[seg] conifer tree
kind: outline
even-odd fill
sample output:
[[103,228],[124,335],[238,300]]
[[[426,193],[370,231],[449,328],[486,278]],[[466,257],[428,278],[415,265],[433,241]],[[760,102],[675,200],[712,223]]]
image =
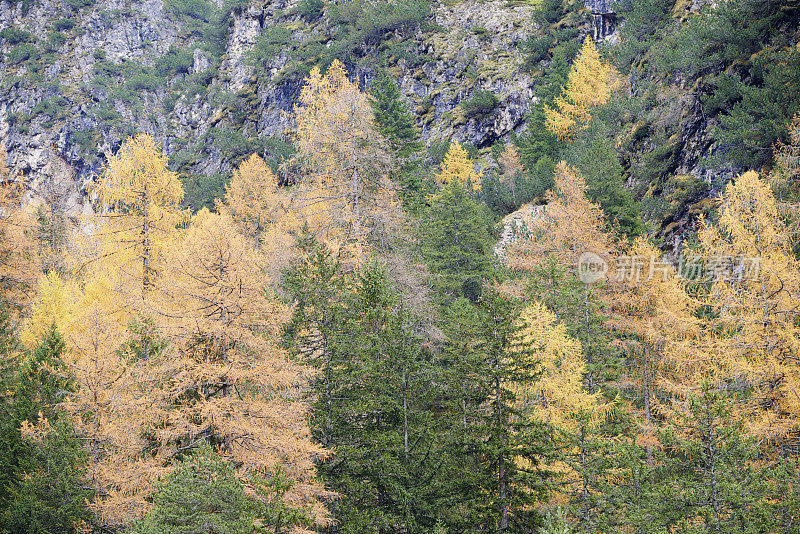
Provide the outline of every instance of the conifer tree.
[[562,88],[562,93],[555,100],[555,109],[546,105],[544,109],[547,129],[561,139],[569,139],[579,130],[586,128],[591,118],[591,108],[609,102],[613,85],[613,72],[611,67],[604,64],[601,59],[591,36],[587,36],[581,50],[575,60],[568,77],[567,85]]
[[40,258],[36,253],[37,247],[34,239],[35,217],[23,204],[24,183],[19,175],[13,175],[7,165],[5,147],[0,143],[0,299],[7,305],[19,307],[24,305],[31,294],[40,272]]
[[389,141],[395,157],[404,158],[421,149],[421,144],[417,141],[418,133],[412,116],[408,111],[406,104],[402,101],[399,89],[387,72],[382,70],[377,75],[371,86],[369,102],[373,110],[375,122],[379,132]]
[[[715,225],[706,224],[700,233],[700,250],[709,258],[724,258],[720,265],[709,270],[712,285],[702,302],[713,311],[712,324],[718,331],[729,332],[729,336],[717,336],[716,376],[752,390],[750,401],[751,417],[747,428],[757,438],[770,440],[780,448],[788,445],[798,431],[800,415],[800,400],[795,393],[800,385],[800,367],[795,358],[800,340],[796,317],[796,299],[800,292],[800,268],[791,250],[791,241],[785,225],[780,219],[774,196],[768,185],[754,171],[748,171],[726,186],[719,222]],[[736,265],[724,264],[726,257],[734,258]]]
[[474,169],[474,164],[463,147],[458,142],[452,142],[441,166],[440,172],[436,176],[437,181],[445,186],[453,182],[458,182],[466,191],[479,191],[481,183],[481,174],[476,173]]
[[431,450],[435,443],[428,411],[432,369],[422,356],[413,320],[400,306],[383,267],[372,264],[346,276],[341,273],[341,267],[325,245],[307,235],[297,243],[306,257],[286,272],[285,286],[296,303],[295,314],[284,330],[284,342],[293,352],[322,371],[311,383],[314,401],[310,417],[313,435],[333,452],[332,456],[319,464],[319,469],[329,487],[341,495],[334,507],[334,517],[347,531],[358,532],[401,527],[408,532],[423,532],[434,523],[437,502],[435,460]]
[[207,446],[203,445],[188,458],[180,463],[159,487],[153,498],[155,507],[131,530],[131,534],[160,534],[166,532],[178,534],[191,534],[201,532],[211,534],[250,534],[254,529],[252,510],[249,499],[230,464]]
[[480,295],[482,279],[492,275],[492,258],[490,254],[490,244],[492,240],[489,219],[484,206],[471,199],[460,181],[454,180],[431,199],[429,207],[424,213],[418,229],[418,233],[422,255],[427,262],[434,277],[434,286],[438,289],[441,299],[462,296],[475,300]]
[[471,490],[464,495],[466,519],[483,532],[523,532],[534,523],[530,505],[544,495],[544,482],[548,474],[539,464],[549,439],[544,424],[529,417],[519,401],[518,391],[527,391],[540,377],[541,367],[535,351],[524,341],[517,315],[518,307],[514,301],[487,287],[480,299],[473,332],[476,336],[469,352],[461,354],[468,359],[457,366],[468,373],[457,378],[460,392],[470,392],[463,400],[463,427],[450,445],[470,458],[469,464],[463,463],[457,476],[470,481]]
[[676,529],[698,532],[732,532],[772,531],[763,500],[766,488],[765,480],[752,465],[758,456],[758,447],[755,441],[745,433],[743,420],[736,416],[731,399],[725,398],[705,382],[698,393],[690,396],[685,410],[677,411],[669,426],[658,437],[665,454],[646,489],[650,495],[648,502],[652,509],[651,522],[644,531],[653,532]]
[[176,225],[182,218],[180,204],[184,194],[182,186],[176,174],[168,169],[167,157],[160,153],[150,135],[141,134],[125,142],[117,153],[110,160],[96,187],[99,198],[110,211],[103,215],[106,227],[100,253],[101,260],[111,256],[120,256],[113,260],[121,290],[130,294],[138,293],[142,299],[155,288],[156,280],[163,267],[163,253],[174,234]]
[[323,76],[318,68],[313,69],[306,81],[294,112],[297,128],[296,146],[303,173],[296,188],[303,214],[317,233],[343,251],[347,249],[359,264],[365,257],[364,250],[396,222],[399,215],[396,195],[388,178],[389,160],[385,139],[376,131],[367,97],[348,79],[344,66],[335,59]]
[[60,412],[59,405],[63,398],[74,391],[74,383],[65,371],[66,344],[54,324],[42,334],[39,343],[21,365],[14,377],[12,396],[9,402],[2,402],[2,424],[0,428],[0,454],[3,459],[4,484],[0,496],[0,528],[12,532],[50,532],[75,530],[78,522],[90,520],[86,502],[91,496],[91,492],[84,488],[80,479],[85,470],[86,454],[79,439]]
[[284,501],[296,508],[307,507],[309,515],[322,527],[328,520],[323,500],[329,495],[316,483],[313,470],[314,461],[325,456],[325,451],[311,441],[306,420],[306,404],[298,397],[308,379],[308,369],[292,361],[277,346],[280,327],[288,317],[288,310],[271,296],[270,280],[263,275],[264,258],[246,238],[238,233],[232,221],[225,215],[213,214],[204,209],[194,217],[181,244],[171,254],[168,264],[171,287],[163,290],[165,301],[159,306],[171,320],[165,321],[165,332],[179,351],[175,356],[161,361],[157,372],[167,378],[157,392],[169,413],[169,424],[162,427],[156,418],[149,428],[164,454],[192,449],[199,440],[219,444],[222,453],[237,464],[237,475],[244,481],[255,475],[263,476],[280,467],[294,483]]

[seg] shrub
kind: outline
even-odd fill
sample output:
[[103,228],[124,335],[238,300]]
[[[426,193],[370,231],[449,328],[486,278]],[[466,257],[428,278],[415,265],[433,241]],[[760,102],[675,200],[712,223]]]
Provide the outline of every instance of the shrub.
[[492,92],[485,90],[478,90],[468,99],[462,102],[461,106],[464,112],[467,117],[482,117],[492,112],[499,105],[499,100]]
[[317,20],[322,16],[325,5],[325,0],[301,0],[297,7],[297,13],[302,17],[312,22]]
[[32,34],[26,31],[13,27],[7,27],[0,31],[0,38],[4,39],[8,44],[15,45],[25,42],[35,42],[36,40]]
[[189,72],[193,64],[193,49],[181,49],[172,44],[166,54],[157,59],[154,67],[160,76],[166,76],[183,73],[185,74]]
[[79,10],[86,7],[92,6],[95,2],[95,0],[66,0],[67,5],[76,10]]
[[67,31],[73,29],[77,24],[75,20],[70,18],[62,18],[55,21],[53,26],[56,31]]
[[30,44],[21,44],[10,51],[7,56],[8,63],[12,65],[16,65],[24,61],[34,58],[38,55],[38,49],[34,46]]
[[63,46],[66,41],[66,36],[62,33],[53,31],[48,33],[48,38],[44,46],[46,51],[51,52],[55,52]]

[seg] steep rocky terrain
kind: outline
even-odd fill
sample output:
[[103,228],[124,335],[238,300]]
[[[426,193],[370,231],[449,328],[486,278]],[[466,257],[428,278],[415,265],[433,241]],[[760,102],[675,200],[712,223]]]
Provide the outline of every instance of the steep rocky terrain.
[[[232,7],[223,15],[224,43],[217,60],[204,49],[203,37],[184,29],[181,21],[158,0],[135,3],[115,1],[80,7],[79,3],[44,0],[32,4],[0,2],[0,26],[30,33],[21,40],[3,39],[2,83],[0,87],[0,142],[8,148],[10,165],[24,175],[33,195],[42,195],[51,177],[75,181],[70,203],[73,212],[82,208],[80,192],[102,167],[103,161],[133,131],[152,133],[182,171],[201,176],[229,172],[232,163],[266,139],[276,145],[291,126],[289,113],[301,86],[302,75],[286,76],[287,53],[261,58],[252,53],[261,33],[278,28],[292,28],[289,39],[295,49],[331,34],[333,25],[323,18],[309,25],[295,12],[294,3],[280,0]],[[427,143],[454,137],[484,148],[499,138],[523,129],[534,95],[529,75],[519,72],[520,44],[533,33],[529,6],[506,7],[502,1],[484,2],[471,1],[451,7],[438,5],[431,19],[439,27],[396,31],[387,41],[413,49],[417,58],[395,58],[391,70],[414,111]],[[368,42],[358,53],[362,60],[349,65],[362,84],[367,86],[376,68],[368,59],[378,54],[377,46]],[[458,105],[479,89],[489,91],[498,97],[489,108],[469,117]],[[164,68],[168,59],[177,65]],[[30,58],[18,60],[28,51]]]
[[[367,88],[379,69],[384,69],[397,81],[435,164],[451,138],[467,144],[483,169],[496,166],[489,147],[524,133],[543,90],[542,79],[556,58],[555,48],[581,42],[587,34],[608,44],[605,52],[626,67],[625,104],[611,111],[618,114],[608,121],[628,188],[642,201],[642,210],[667,249],[678,244],[696,216],[707,208],[702,202],[743,167],[718,150],[724,148],[715,134],[725,99],[710,113],[707,98],[737,61],[691,70],[693,49],[684,47],[682,64],[656,68],[653,53],[631,52],[624,28],[636,23],[636,31],[651,39],[670,39],[669,24],[680,24],[703,6],[703,2],[610,2],[602,0],[558,3],[553,19],[534,15],[538,3],[470,0],[429,4],[423,0],[395,4],[331,3],[320,0],[146,0],[138,3],[127,0],[4,0],[0,5],[0,142],[7,147],[11,166],[23,176],[32,197],[51,198],[55,187],[72,215],[91,208],[86,188],[122,141],[137,131],[153,134],[181,175],[193,204],[220,191],[231,168],[252,152],[260,152],[273,165],[291,153],[291,111],[310,67],[341,59],[362,88]],[[644,5],[650,19],[636,20],[638,6]],[[757,78],[752,72],[740,75],[746,84]],[[616,4],[632,22],[618,19]]]

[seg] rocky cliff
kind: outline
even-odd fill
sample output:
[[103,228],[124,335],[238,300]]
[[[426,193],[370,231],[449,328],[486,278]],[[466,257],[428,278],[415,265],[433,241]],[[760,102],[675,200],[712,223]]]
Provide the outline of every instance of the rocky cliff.
[[[206,18],[182,12],[180,2],[111,0],[97,5],[88,0],[44,0],[12,3],[0,2],[0,27],[7,30],[0,40],[3,56],[0,66],[0,142],[8,148],[10,166],[23,175],[32,196],[43,197],[52,180],[71,182],[68,205],[72,214],[85,209],[82,192],[125,138],[135,132],[147,132],[157,138],[180,171],[196,175],[224,174],[248,149],[277,150],[291,125],[289,113],[300,90],[305,65],[294,57],[313,46],[332,44],[340,25],[325,14],[314,20],[299,13],[297,2],[281,0],[213,6]],[[385,35],[357,42],[346,58],[351,74],[367,87],[379,62],[387,66],[408,99],[427,144],[452,137],[482,148],[525,127],[525,117],[535,96],[529,75],[520,72],[521,46],[535,30],[527,5],[508,7],[504,1],[479,2],[471,0],[452,6],[436,5],[424,26],[388,28]],[[489,92],[494,98],[466,111],[460,104]],[[284,40],[278,50],[269,50],[270,40],[278,32]]]

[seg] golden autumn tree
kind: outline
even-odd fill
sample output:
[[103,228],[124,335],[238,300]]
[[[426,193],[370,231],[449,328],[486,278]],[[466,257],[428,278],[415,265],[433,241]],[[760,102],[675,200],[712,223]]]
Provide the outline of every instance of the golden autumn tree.
[[54,323],[60,332],[64,332],[70,320],[70,304],[64,282],[59,275],[52,271],[40,279],[35,296],[31,304],[30,314],[24,321],[20,334],[20,339],[25,347],[29,350],[33,350],[40,342],[46,332]]
[[717,341],[718,348],[717,377],[731,388],[747,391],[750,433],[761,439],[766,439],[779,446],[784,446],[796,441],[800,435],[800,365],[797,359],[800,348],[797,303],[800,296],[800,265],[792,253],[789,232],[780,217],[772,190],[756,172],[748,171],[727,185],[723,197],[721,214],[717,224],[707,224],[700,230],[700,249],[707,259],[706,269],[713,284],[702,302],[713,311],[712,323],[720,334]]
[[301,92],[299,105],[295,107],[294,116],[297,126],[296,142],[299,160],[303,165],[303,174],[298,180],[299,205],[314,230],[338,249],[344,244],[358,260],[363,254],[363,249],[368,243],[377,241],[399,217],[397,198],[388,175],[390,161],[387,152],[387,142],[377,131],[373,121],[373,114],[367,98],[348,78],[344,66],[336,59],[323,76],[318,68],[312,70]]
[[118,529],[147,512],[151,506],[149,500],[158,479],[167,473],[170,457],[152,449],[151,442],[145,432],[164,410],[153,390],[153,385],[164,378],[153,373],[152,362],[147,359],[127,359],[119,349],[130,334],[126,326],[127,314],[120,310],[112,282],[99,274],[85,284],[83,289],[72,296],[71,314],[65,333],[69,355],[67,369],[77,385],[77,391],[66,398],[61,407],[70,414],[73,427],[85,444],[89,454],[87,482],[96,492],[90,507],[105,528]]
[[591,108],[609,102],[614,84],[614,75],[613,68],[602,61],[592,38],[587,36],[581,49],[569,73],[567,84],[555,101],[555,109],[545,105],[545,124],[548,130],[561,139],[569,139],[577,132],[587,127],[591,117]]
[[184,192],[176,173],[169,170],[167,157],[162,154],[149,135],[141,134],[124,143],[116,155],[109,160],[104,173],[93,190],[108,209],[103,216],[104,221],[103,238],[100,253],[101,260],[115,256],[111,261],[118,269],[119,281],[122,286],[120,290],[130,294],[139,293],[143,299],[154,288],[157,277],[162,267],[164,251],[174,236],[176,225],[183,217],[180,207]]
[[164,329],[179,353],[163,363],[162,402],[173,408],[164,413],[164,420],[150,429],[162,450],[179,451],[192,447],[200,440],[212,440],[220,445],[222,454],[233,460],[241,479],[248,485],[254,475],[266,476],[279,470],[288,476],[293,485],[284,499],[289,506],[308,510],[319,526],[327,523],[327,514],[322,500],[328,496],[314,478],[314,461],[325,456],[325,452],[312,442],[306,420],[306,404],[301,398],[309,371],[291,360],[277,346],[279,328],[288,316],[288,309],[271,296],[270,281],[264,273],[265,258],[237,229],[229,217],[202,210],[194,217],[182,243],[171,253],[168,272],[172,284],[164,292],[163,311],[169,318]]
[[294,239],[292,234],[302,227],[301,217],[291,195],[278,186],[278,179],[260,156],[253,154],[234,171],[230,184],[226,188],[224,200],[217,200],[216,206],[218,213],[227,212],[244,235],[248,236],[269,260],[269,275],[279,276],[282,269],[286,267],[291,258],[292,249],[286,245]]
[[800,235],[800,111],[793,116],[788,128],[789,138],[789,143],[778,142],[775,147],[774,152],[775,167],[768,177],[768,181],[773,191],[779,213],[786,223],[794,242],[793,246],[796,250],[798,245],[797,240]]
[[512,199],[515,205],[518,205],[517,197],[516,184],[517,178],[523,175],[526,171],[519,158],[517,150],[513,143],[507,143],[503,151],[498,159],[502,172],[500,177],[502,183],[508,187],[512,194]]
[[473,162],[469,157],[465,149],[457,142],[451,143],[447,153],[441,165],[441,171],[435,176],[439,183],[446,185],[454,181],[458,182],[468,191],[480,191],[481,185],[481,175],[475,172]]
[[524,227],[523,236],[506,253],[508,266],[516,269],[529,270],[540,265],[549,254],[554,254],[562,265],[574,267],[580,254],[589,250],[606,257],[616,248],[613,239],[605,230],[603,212],[599,205],[590,201],[586,194],[587,187],[584,179],[580,172],[562,161],[557,166],[555,172],[555,186],[548,193],[548,204],[541,210],[526,209],[522,221]]
[[539,363],[542,373],[539,380],[517,393],[517,397],[527,408],[529,415],[538,421],[545,422],[552,427],[562,446],[558,456],[551,461],[551,468],[561,474],[562,482],[553,498],[557,500],[563,496],[572,500],[582,509],[581,516],[588,516],[592,496],[598,492],[597,473],[600,458],[593,451],[599,428],[614,405],[602,401],[600,392],[588,393],[584,388],[587,369],[580,342],[568,335],[566,326],[558,322],[556,315],[540,302],[533,302],[522,311],[520,318],[522,343],[531,348]]
[[24,185],[20,176],[14,175],[8,167],[6,159],[7,152],[4,146],[0,146],[0,301],[19,307],[25,304],[32,293],[41,269],[34,235],[36,224],[34,215],[24,201]]
[[618,336],[615,343],[622,348],[629,375],[641,396],[641,416],[644,422],[637,441],[647,449],[648,459],[652,462],[652,449],[656,442],[655,421],[657,416],[670,416],[672,400],[687,398],[710,373],[713,350],[702,322],[696,317],[699,304],[690,297],[672,264],[664,261],[659,251],[644,237],[639,237],[617,261],[616,269],[611,273],[615,279],[609,292],[612,314],[610,325]]

